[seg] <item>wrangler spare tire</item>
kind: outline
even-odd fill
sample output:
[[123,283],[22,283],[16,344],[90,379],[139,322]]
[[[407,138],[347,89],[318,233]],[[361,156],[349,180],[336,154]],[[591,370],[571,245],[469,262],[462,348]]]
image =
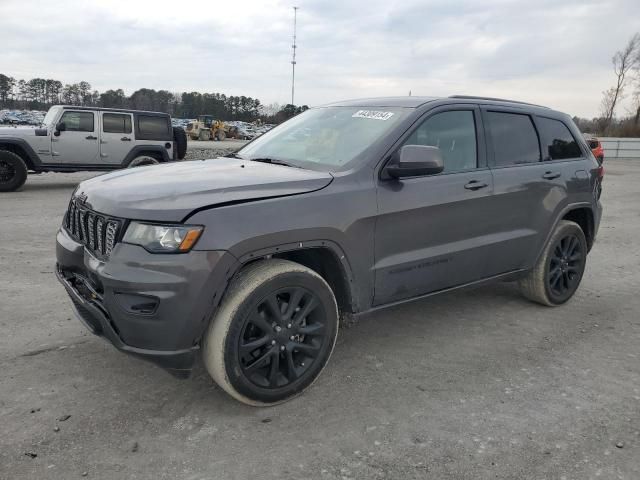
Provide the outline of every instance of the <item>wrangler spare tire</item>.
[[175,144],[176,154],[176,158],[181,160],[185,158],[187,149],[187,137],[184,129],[180,127],[173,127],[173,136]]
[[27,166],[20,156],[10,151],[4,150],[0,150],[0,192],[5,192],[14,191],[23,186],[27,178]]

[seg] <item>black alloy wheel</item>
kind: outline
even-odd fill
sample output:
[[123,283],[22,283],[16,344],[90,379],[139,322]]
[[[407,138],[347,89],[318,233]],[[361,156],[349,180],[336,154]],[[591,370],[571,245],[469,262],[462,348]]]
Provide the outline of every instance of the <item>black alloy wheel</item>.
[[3,160],[0,160],[0,183],[8,183],[15,177],[16,173],[15,167],[7,161]]
[[547,281],[547,286],[550,296],[556,300],[563,301],[573,295],[581,280],[585,266],[586,254],[583,244],[575,233],[570,233],[557,239],[552,248],[548,266]]
[[257,302],[247,316],[239,340],[238,351],[238,362],[246,379],[258,387],[269,389],[282,388],[303,377],[312,367],[316,359],[330,339],[327,338],[326,312],[315,293],[303,287],[298,286],[278,289]]

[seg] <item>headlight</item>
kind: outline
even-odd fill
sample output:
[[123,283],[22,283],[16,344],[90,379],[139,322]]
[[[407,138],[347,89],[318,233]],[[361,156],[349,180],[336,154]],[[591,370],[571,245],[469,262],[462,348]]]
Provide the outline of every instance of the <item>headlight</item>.
[[163,225],[149,224],[137,222],[131,222],[128,227],[123,238],[122,242],[138,245],[153,253],[181,253],[190,251],[197,241],[203,230],[203,226],[173,225]]

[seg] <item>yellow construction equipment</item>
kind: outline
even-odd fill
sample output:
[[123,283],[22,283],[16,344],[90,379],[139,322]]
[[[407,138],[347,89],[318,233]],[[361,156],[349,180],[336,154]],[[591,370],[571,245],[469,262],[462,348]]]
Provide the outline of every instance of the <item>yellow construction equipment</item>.
[[220,120],[215,120],[213,116],[209,115],[200,115],[198,119],[188,124],[186,131],[189,138],[193,140],[200,140],[205,141],[212,140],[221,141],[228,137],[231,138],[238,138],[239,133],[237,127],[230,127]]

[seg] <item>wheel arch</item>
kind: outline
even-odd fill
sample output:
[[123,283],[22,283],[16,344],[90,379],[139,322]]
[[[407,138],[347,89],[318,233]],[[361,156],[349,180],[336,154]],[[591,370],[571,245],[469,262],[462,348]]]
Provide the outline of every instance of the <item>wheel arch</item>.
[[21,139],[14,139],[10,138],[6,139],[0,139],[0,150],[5,150],[10,151],[21,157],[22,159],[30,170],[37,170],[41,163],[39,158],[28,143]]
[[334,293],[341,314],[348,314],[358,311],[357,298],[352,269],[344,252],[335,242],[328,240],[315,240],[273,246],[244,254],[240,256],[234,276],[243,268],[256,261],[274,258],[290,260],[305,266],[319,274],[329,285]]
[[160,162],[167,162],[171,161],[167,151],[163,146],[157,145],[140,145],[132,148],[127,155],[123,161],[122,164],[123,167],[127,167],[131,162],[131,161],[137,157],[146,155],[155,158]]
[[578,224],[581,228],[586,238],[588,250],[592,248],[594,241],[594,216],[593,211],[590,207],[582,206],[577,206],[579,207],[572,208],[564,213],[561,219],[572,221]]
[[536,255],[534,264],[538,261],[557,226],[561,220],[568,220],[573,221],[581,227],[587,240],[588,250],[590,250],[595,240],[595,229],[593,207],[590,203],[586,202],[568,204],[556,215],[554,220],[546,234],[544,241],[541,245]]

